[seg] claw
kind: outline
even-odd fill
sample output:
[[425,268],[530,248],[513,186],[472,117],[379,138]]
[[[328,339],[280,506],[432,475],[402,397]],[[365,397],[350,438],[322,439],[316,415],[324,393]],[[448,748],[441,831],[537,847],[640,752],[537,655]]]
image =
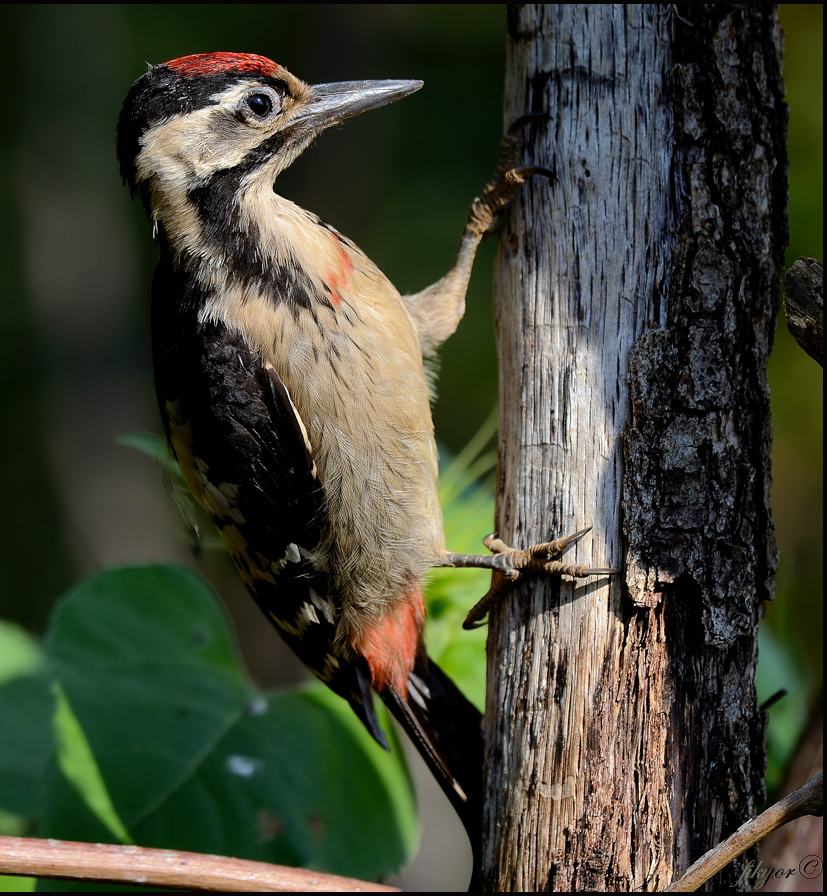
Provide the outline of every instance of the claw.
[[517,550],[510,547],[494,533],[485,537],[483,541],[493,556],[472,556],[445,552],[440,566],[488,568],[494,573],[490,589],[469,612],[463,624],[464,629],[476,628],[492,607],[502,599],[524,573],[541,574],[582,578],[599,575],[615,575],[620,570],[610,567],[591,567],[580,565],[567,564],[552,558],[578,542],[593,528],[587,527],[568,536],[545,543],[536,544],[526,550]]
[[617,574],[618,570],[614,568],[595,568],[578,565],[571,565],[556,561],[549,561],[544,567],[543,571],[551,575],[566,575],[575,578],[583,578],[595,575],[612,575]]
[[570,546],[580,541],[593,527],[588,527],[569,536],[558,539],[548,543],[543,543],[535,545],[528,549],[530,555],[534,558],[544,555],[549,556],[560,553]]
[[468,227],[477,239],[484,239],[493,234],[497,214],[510,203],[520,186],[524,184],[527,177],[537,175],[545,177],[553,182],[556,178],[551,170],[537,166],[518,166],[517,162],[524,142],[522,132],[527,125],[537,121],[548,121],[549,115],[532,113],[517,119],[508,129],[500,144],[499,161],[494,177],[484,190],[480,197],[473,203],[469,212]]
[[524,180],[527,176],[536,175],[545,177],[552,182],[556,181],[556,177],[552,171],[546,168],[539,166],[524,166],[519,168],[508,171],[506,176],[513,175],[517,175]]
[[462,624],[463,630],[472,630],[483,626],[482,620],[488,615],[490,608],[500,601],[504,595],[502,587],[495,586],[492,582],[492,585],[483,597],[471,608]]
[[510,549],[508,547],[502,540],[498,538],[496,533],[491,533],[482,540],[485,547],[495,554],[504,552]]
[[506,137],[514,137],[520,135],[523,129],[528,125],[532,123],[541,121],[546,122],[551,120],[551,116],[546,113],[527,113],[514,121],[507,130]]

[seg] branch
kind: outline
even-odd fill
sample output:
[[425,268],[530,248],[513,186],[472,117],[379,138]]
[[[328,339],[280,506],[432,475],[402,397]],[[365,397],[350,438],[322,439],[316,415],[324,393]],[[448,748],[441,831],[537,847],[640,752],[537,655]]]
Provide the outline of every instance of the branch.
[[667,888],[665,892],[694,892],[732,861],[778,828],[804,815],[823,815],[823,773],[819,773],[806,784],[742,826],[728,838],[708,852],[690,867],[685,874]]
[[212,855],[124,845],[94,844],[55,840],[0,836],[0,873],[58,879],[140,884],[181,889],[232,892],[400,892],[393,887],[302,869]]
[[788,327],[791,333],[802,348],[823,367],[823,266],[813,259],[804,257],[795,262],[788,271],[785,278],[785,308]]
[[[798,866],[804,857],[823,854],[823,820],[819,817],[805,816],[769,835],[760,845],[760,858],[765,868],[782,869],[792,869]],[[823,769],[824,718],[823,703],[823,694],[819,693],[813,702],[807,726],[786,771],[784,782],[778,793],[788,793],[798,788]],[[789,891],[791,880],[774,876],[766,878],[760,888],[764,893]],[[798,882],[800,887],[804,886],[803,882]]]

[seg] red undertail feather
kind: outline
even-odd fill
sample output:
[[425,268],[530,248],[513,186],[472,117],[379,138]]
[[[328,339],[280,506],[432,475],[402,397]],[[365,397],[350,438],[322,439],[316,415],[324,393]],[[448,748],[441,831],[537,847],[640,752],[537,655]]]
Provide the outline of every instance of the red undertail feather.
[[220,72],[236,71],[273,77],[279,77],[279,66],[271,60],[265,57],[253,54],[245,54],[219,52],[206,54],[197,54],[178,58],[164,64],[166,67],[186,76],[198,76],[216,74]]
[[408,677],[413,669],[419,648],[425,613],[421,589],[418,585],[412,587],[402,599],[378,622],[367,631],[356,648],[366,659],[371,673],[372,685],[379,694],[388,689],[406,700],[408,695]]

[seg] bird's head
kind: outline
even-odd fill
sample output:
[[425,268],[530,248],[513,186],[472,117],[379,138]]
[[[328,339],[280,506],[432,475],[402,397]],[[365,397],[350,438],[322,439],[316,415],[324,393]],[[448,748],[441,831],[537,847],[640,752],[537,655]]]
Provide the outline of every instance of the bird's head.
[[151,215],[156,216],[164,206],[208,186],[217,178],[232,177],[236,189],[273,181],[324,129],[366,111],[380,107],[418,90],[423,82],[410,80],[360,81],[309,86],[266,57],[249,54],[215,53],[187,56],[152,67],[134,83],[127,96],[118,121],[117,150],[122,176],[134,194],[138,192]]

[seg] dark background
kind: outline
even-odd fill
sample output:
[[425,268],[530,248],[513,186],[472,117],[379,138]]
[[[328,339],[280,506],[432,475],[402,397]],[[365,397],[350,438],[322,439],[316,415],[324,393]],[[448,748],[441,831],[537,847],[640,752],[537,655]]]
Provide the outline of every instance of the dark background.
[[[148,297],[155,252],[143,212],[120,184],[114,152],[114,128],[121,100],[147,63],[216,50],[261,53],[311,83],[369,78],[421,78],[426,87],[414,96],[327,134],[279,179],[279,192],[322,216],[365,249],[403,293],[417,291],[442,276],[452,262],[468,205],[492,173],[502,124],[505,17],[504,6],[11,5],[0,8],[0,47],[4,64],[0,153],[0,335],[0,472],[4,509],[0,517],[0,615],[41,631],[53,600],[78,577],[107,564],[167,560],[196,563],[176,512],[151,461],[115,441],[120,434],[159,430],[152,390],[148,326]],[[792,692],[775,710],[769,733],[781,755],[790,748],[822,675],[822,372],[793,342],[781,321],[770,366],[775,435],[773,503],[781,555],[778,598],[769,608],[762,638],[762,698],[784,686]],[[822,260],[822,5],[788,5],[779,12],[787,35],[785,71],[790,109],[791,261],[804,253]],[[434,411],[437,435],[446,450],[459,451],[496,403],[496,363],[491,308],[492,244],[483,246],[471,285],[466,320],[442,352],[441,394]],[[296,680],[302,673],[241,590],[222,556],[207,552],[196,565],[214,582],[232,609],[251,671],[264,684]],[[426,832],[454,866],[454,841],[430,824]],[[434,878],[407,878],[407,887],[451,886],[443,871]],[[434,871],[440,861],[430,853],[424,864]]]

